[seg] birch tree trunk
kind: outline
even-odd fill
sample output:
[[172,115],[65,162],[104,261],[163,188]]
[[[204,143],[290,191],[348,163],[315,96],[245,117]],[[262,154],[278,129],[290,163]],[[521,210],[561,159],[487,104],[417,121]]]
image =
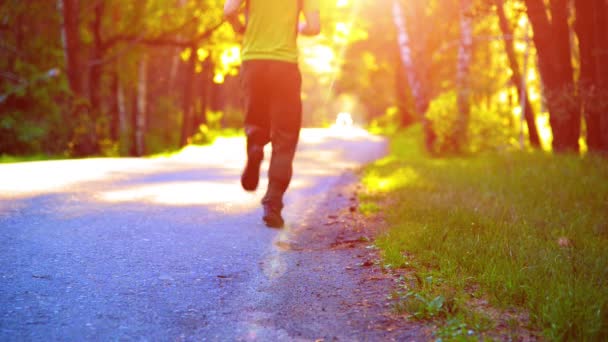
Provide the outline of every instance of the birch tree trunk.
[[496,8],[500,26],[504,39],[505,49],[512,72],[512,81],[515,85],[520,95],[523,94],[524,100],[523,112],[528,128],[529,139],[532,147],[539,148],[540,146],[540,140],[537,129],[535,119],[536,116],[531,105],[525,84],[525,73],[522,75],[513,44],[513,32],[504,11],[504,0],[495,0]]
[[136,156],[142,156],[145,152],[145,135],[147,100],[147,56],[144,54],[141,58],[138,65],[138,78],[136,94],[136,109],[134,112],[133,139],[134,137],[132,153]]
[[182,105],[182,126],[180,142],[180,147],[186,146],[190,137],[194,133],[192,128],[194,120],[193,115],[193,86],[196,69],[196,61],[197,57],[196,50],[196,46],[190,48],[191,52],[185,69],[183,100]]
[[425,137],[425,144],[428,151],[433,152],[435,139],[435,135],[430,122],[426,116],[426,112],[429,105],[429,99],[425,91],[413,59],[411,42],[407,26],[407,20],[399,0],[393,0],[393,19],[397,30],[399,49],[401,60],[412,95],[414,99],[416,113],[421,116]]
[[118,72],[114,70],[111,76],[110,91],[111,89],[109,109],[110,115],[110,139],[114,142],[120,142],[120,116],[119,91],[119,79]]
[[127,136],[127,114],[125,92],[124,87],[119,77],[117,80],[117,95],[116,93],[118,108],[118,124],[117,122],[118,130],[118,135],[119,139]]
[[401,61],[401,57],[397,50],[395,58],[395,62],[397,66],[395,69],[395,92],[397,95],[397,107],[399,112],[400,122],[400,127],[408,127],[416,122],[416,116],[413,112],[406,95],[410,88],[406,77],[406,73],[403,68]]
[[[182,48],[173,48],[173,55],[171,59],[171,66],[169,70],[169,88],[174,90],[177,86],[176,84],[178,81],[178,73],[180,69],[181,59],[180,55],[182,51]],[[178,7],[183,7],[187,4],[187,0],[178,0]],[[177,38],[182,39],[182,35],[178,33]]]
[[213,80],[213,73],[214,65],[212,61],[212,57],[208,56],[202,63],[202,71],[198,77],[199,91],[198,91],[200,103],[200,109],[195,118],[195,127],[200,127],[200,125],[207,124],[207,111],[209,100],[209,91],[211,87]]
[[472,57],[473,27],[473,19],[471,11],[472,7],[472,0],[460,0],[460,39],[458,55],[457,76],[456,82],[457,90],[457,97],[458,117],[456,121],[452,138],[454,146],[455,152],[462,152],[468,140],[467,133],[470,114],[470,87],[469,74]]
[[112,73],[111,90],[111,128],[110,126],[111,139],[116,142],[121,142],[127,133],[127,115],[125,93],[117,70]]

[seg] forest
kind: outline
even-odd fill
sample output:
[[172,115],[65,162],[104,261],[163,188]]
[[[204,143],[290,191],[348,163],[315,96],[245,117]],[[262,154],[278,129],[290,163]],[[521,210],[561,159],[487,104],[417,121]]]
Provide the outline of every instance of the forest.
[[[426,148],[433,155],[467,154],[490,150],[535,149],[571,153],[608,153],[608,34],[608,3],[604,0],[321,0],[322,34],[314,38],[300,38],[305,126],[325,126],[332,123],[338,113],[350,113],[357,124],[386,133],[416,123],[422,123]],[[55,0],[5,0],[0,3],[0,154],[17,156],[38,155],[72,157],[95,156],[140,156],[178,149],[186,145],[208,143],[216,135],[239,131],[242,119],[239,83],[240,39],[222,17],[223,0]]]
[[[380,258],[347,268],[349,276],[358,267],[375,267],[394,277],[391,312],[415,321],[434,322],[436,340],[608,340],[608,16],[608,0],[320,0],[321,35],[299,38],[304,127],[328,127],[351,123],[372,133],[386,156],[362,167],[347,167],[333,159],[341,153],[322,155],[318,143],[301,165],[289,199],[309,211],[292,209],[295,228],[309,212],[321,222],[316,230],[338,227],[338,215],[320,210],[333,192],[314,184],[335,184],[320,177],[338,177],[340,172],[355,172],[360,182],[346,209],[358,231],[382,231],[374,241],[366,235],[355,239]],[[73,257],[58,236],[97,252],[109,240],[129,249],[133,231],[163,232],[167,226],[172,235],[161,240],[171,247],[187,250],[173,241],[197,242],[194,254],[215,251],[199,241],[231,242],[230,249],[243,251],[222,235],[227,231],[261,245],[271,240],[248,239],[253,230],[246,201],[259,205],[256,197],[245,197],[236,184],[241,165],[235,144],[206,146],[222,135],[244,135],[240,74],[242,36],[223,18],[223,0],[0,0],[0,164],[3,168],[0,214],[4,215],[6,264],[17,268],[11,253],[35,251],[29,259],[37,268],[65,254],[79,263],[86,258]],[[102,158],[25,164],[13,161],[99,157],[178,156],[180,150],[186,159]],[[363,151],[342,146],[372,146],[372,139],[356,145],[334,145],[331,149],[363,155]],[[237,264],[243,253],[228,261],[210,254],[208,261]],[[28,332],[42,320],[20,319]],[[39,274],[32,281],[50,283],[51,275]],[[162,279],[151,261],[152,284]],[[42,304],[28,285],[22,292]],[[228,285],[230,276],[217,275]],[[209,148],[215,151],[184,153]],[[165,250],[156,254],[167,260]]]

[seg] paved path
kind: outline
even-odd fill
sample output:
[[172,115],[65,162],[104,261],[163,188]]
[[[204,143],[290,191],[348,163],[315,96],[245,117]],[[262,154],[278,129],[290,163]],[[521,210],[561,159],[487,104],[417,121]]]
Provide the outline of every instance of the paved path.
[[286,199],[285,216],[288,228],[281,230],[268,229],[262,224],[260,202],[264,186],[256,194],[243,193],[238,180],[244,159],[243,139],[221,139],[214,146],[190,148],[172,158],[150,159],[97,159],[39,162],[0,165],[0,340],[210,340],[348,340],[415,339],[421,334],[416,328],[402,330],[396,335],[389,319],[381,315],[381,304],[366,302],[385,295],[390,281],[377,278],[383,285],[363,283],[363,274],[349,271],[364,257],[360,248],[335,248],[346,239],[341,229],[332,230],[326,219],[348,206],[355,179],[350,171],[381,156],[386,148],[384,140],[360,131],[304,130],[296,161],[294,181]]

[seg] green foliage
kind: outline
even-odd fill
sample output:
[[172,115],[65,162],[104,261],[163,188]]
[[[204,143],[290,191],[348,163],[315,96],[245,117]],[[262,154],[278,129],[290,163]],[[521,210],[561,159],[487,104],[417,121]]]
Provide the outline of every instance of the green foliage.
[[407,312],[417,319],[427,319],[445,317],[445,299],[443,296],[439,295],[433,298],[428,298],[421,293],[413,292],[409,292],[399,299],[401,300],[397,305],[397,312]]
[[436,153],[448,152],[446,153],[453,152],[453,143],[452,136],[458,115],[457,102],[457,96],[455,91],[451,91],[442,94],[432,101],[427,112],[427,117],[432,123],[433,129],[437,137],[434,148]]
[[163,96],[157,100],[157,105],[150,109],[149,113],[146,140],[147,153],[155,154],[170,150],[174,150],[178,148],[180,136],[181,124],[180,119],[182,115],[178,107],[174,98],[170,96]]
[[442,283],[423,304],[423,308],[438,295],[456,291],[455,304],[470,297],[468,289],[477,286],[496,305],[503,307],[517,306],[528,310],[533,323],[551,340],[601,340],[606,338],[608,323],[608,287],[606,283],[608,266],[608,213],[605,208],[608,195],[608,164],[606,160],[589,157],[583,159],[573,156],[553,156],[539,152],[511,152],[487,154],[473,158],[431,159],[422,154],[416,142],[420,134],[418,128],[394,135],[391,155],[368,168],[365,182],[379,202],[388,196],[392,199],[384,205],[392,229],[376,242],[385,253],[386,262],[395,265],[413,265],[421,277],[432,275]]
[[437,339],[436,341],[477,341],[480,339],[475,336],[475,332],[473,330],[467,329],[467,324],[462,321],[459,317],[452,317],[446,321],[445,325],[439,328],[436,333]]
[[399,127],[400,118],[398,117],[399,111],[396,105],[388,108],[382,116],[372,119],[369,125],[368,129],[371,133],[376,134],[392,135],[396,133]]
[[[57,148],[58,144],[67,143],[66,133],[68,132],[61,109],[56,103],[56,99],[65,96],[60,80],[38,81],[34,78],[25,82],[30,85],[15,92],[7,99],[5,110],[0,117],[0,134],[2,138],[0,142],[0,153],[10,152],[16,155],[38,154],[42,153],[57,154],[63,152],[62,148]],[[56,87],[49,87],[41,82],[49,82]]]
[[60,154],[64,151],[56,145],[66,144],[68,139],[64,113],[69,104],[66,100],[68,95],[66,81],[62,76],[48,75],[49,70],[58,68],[63,57],[61,53],[59,30],[55,30],[58,24],[55,3],[46,1],[30,1],[26,2],[13,0],[0,3],[0,15],[6,28],[0,32],[2,58],[0,58],[0,94],[2,99],[0,103],[0,154],[10,153],[16,155]]
[[[215,140],[217,138],[221,136],[230,136],[241,135],[242,131],[239,125],[230,126],[226,125],[222,125],[222,121],[231,122],[234,124],[234,121],[241,120],[236,118],[235,111],[228,111],[227,113],[216,111],[218,112],[209,111],[207,114],[207,124],[202,124],[199,128],[198,132],[193,136],[189,142],[190,144],[199,145],[203,145],[212,144]],[[223,127],[229,127],[227,128],[221,128]]]
[[427,115],[432,124],[436,137],[434,152],[440,155],[466,153],[477,153],[487,151],[503,150],[512,148],[517,141],[512,119],[507,111],[498,103],[494,101],[480,101],[471,104],[466,145],[466,151],[456,150],[455,126],[458,118],[457,101],[456,91],[450,91],[442,94],[433,100],[430,104]]
[[[140,84],[139,66],[142,60],[147,60],[145,108],[146,112],[145,143],[147,152],[155,152],[175,148],[179,138],[181,117],[176,105],[183,102],[183,87],[174,87],[185,82],[184,61],[180,60],[180,52],[188,48],[183,42],[191,42],[199,48],[196,69],[199,74],[205,58],[217,66],[213,71],[234,74],[234,65],[223,67],[222,52],[235,46],[236,37],[227,25],[216,27],[222,20],[223,0],[201,1],[186,0],[176,3],[160,0],[127,2],[114,0],[107,0],[80,7],[73,15],[79,19],[75,31],[80,46],[75,54],[78,60],[76,74],[81,84],[81,92],[75,91],[68,82],[66,59],[61,35],[62,31],[63,13],[57,2],[37,0],[25,1],[10,0],[0,3],[0,17],[4,18],[1,34],[2,48],[0,88],[2,111],[0,115],[0,153],[17,155],[40,154],[68,154],[74,156],[96,154],[116,156],[128,154],[133,143],[134,117],[139,100]],[[51,69],[61,70],[60,77],[42,77]],[[117,117],[119,100],[123,115],[119,133]],[[92,77],[96,68],[100,74],[98,79]],[[212,88],[210,78],[203,86]],[[202,35],[215,27],[211,35]],[[99,103],[92,109],[91,103]],[[196,97],[193,102],[203,101]]]
[[398,98],[406,94],[400,94],[396,86],[397,73],[401,72],[399,67],[398,50],[391,14],[391,6],[386,3],[380,4],[376,1],[369,0],[351,1],[352,7],[339,20],[347,22],[352,21],[356,30],[363,31],[365,35],[338,49],[344,56],[340,72],[337,76],[335,88],[337,94],[353,94],[366,106],[365,121],[369,122],[384,115],[387,110],[398,102]]
[[62,159],[64,156],[53,156],[45,154],[41,154],[35,155],[29,154],[31,155],[24,156],[4,155],[0,155],[0,164],[16,163],[25,162],[39,161],[50,160]]

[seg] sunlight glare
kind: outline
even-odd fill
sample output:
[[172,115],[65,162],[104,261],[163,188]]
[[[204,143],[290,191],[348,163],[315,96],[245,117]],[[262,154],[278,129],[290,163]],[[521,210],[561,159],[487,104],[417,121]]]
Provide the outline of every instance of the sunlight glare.
[[335,126],[340,127],[352,127],[354,123],[353,119],[351,114],[347,112],[342,112],[338,114],[336,119]]
[[336,5],[339,9],[340,8],[346,7],[350,5],[350,0],[337,0]]
[[399,188],[403,188],[413,184],[418,184],[422,181],[421,177],[417,171],[410,167],[399,169],[391,174],[384,176],[382,176],[376,173],[370,173],[365,177],[364,181],[370,190],[382,193],[391,191]]
[[518,26],[523,29],[528,25],[528,20],[526,16],[521,16],[518,21]]
[[225,76],[224,75],[220,73],[216,73],[214,76],[213,80],[215,84],[223,84],[225,80]]
[[509,91],[507,90],[503,90],[499,92],[499,97],[498,101],[501,103],[505,104],[508,103],[509,99]]
[[513,116],[517,117],[518,118],[520,117],[522,113],[522,109],[521,106],[517,106],[513,108],[512,111]]
[[530,99],[530,101],[536,102],[536,101],[540,100],[541,96],[540,92],[536,88],[530,87],[528,91],[528,95]]
[[241,56],[240,47],[238,46],[234,46],[228,49],[224,50],[221,56],[221,61],[222,65],[228,67],[232,67],[237,66],[241,64]]
[[552,147],[551,147],[553,136],[551,126],[550,127],[549,115],[544,113],[536,116],[536,122],[543,150],[547,151],[551,151]]
[[241,63],[241,53],[240,46],[236,45],[229,48],[225,49],[222,53],[220,57],[220,63],[217,64],[215,69],[213,81],[217,84],[223,84],[227,75],[235,75],[239,72],[237,70]]
[[302,51],[303,59],[306,64],[312,68],[312,70],[318,74],[328,74],[334,72],[336,56],[332,48],[326,45],[320,44],[314,44],[316,45],[307,46],[303,47]]
[[338,22],[337,24],[336,22],[336,32],[344,36],[349,36],[352,30],[352,26],[342,22]]
[[242,190],[237,182],[231,182],[223,183],[215,181],[205,181],[188,182],[179,181],[175,182],[167,182],[160,184],[153,184],[106,192],[97,195],[97,199],[107,202],[126,202],[149,203],[181,206],[219,204],[229,203],[239,205],[248,204],[253,207],[257,205],[256,201],[251,201],[251,196],[247,196]]
[[197,48],[197,56],[199,61],[203,61],[210,55],[209,51],[203,48],[199,48],[198,50]]
[[[143,160],[125,158],[120,160],[116,159],[93,158],[82,160],[67,160],[20,163],[1,165],[0,170],[0,198],[16,198],[68,190],[73,190],[79,184],[106,180],[111,178],[118,179],[129,174],[142,173],[155,170]],[[125,169],[129,171],[121,171]]]

